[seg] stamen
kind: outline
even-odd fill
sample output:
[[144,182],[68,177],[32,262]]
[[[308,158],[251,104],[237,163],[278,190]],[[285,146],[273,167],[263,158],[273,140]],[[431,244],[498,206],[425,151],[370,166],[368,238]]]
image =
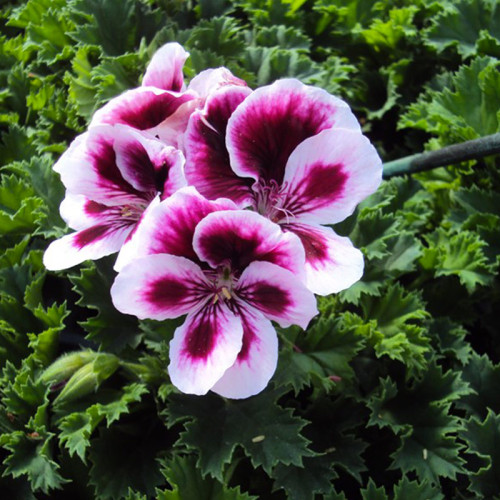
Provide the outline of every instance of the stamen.
[[213,305],[217,303],[219,299],[219,298],[218,294],[215,294],[213,298],[212,303]]
[[226,287],[222,287],[221,290],[222,293],[226,299],[230,300],[232,297],[229,291]]

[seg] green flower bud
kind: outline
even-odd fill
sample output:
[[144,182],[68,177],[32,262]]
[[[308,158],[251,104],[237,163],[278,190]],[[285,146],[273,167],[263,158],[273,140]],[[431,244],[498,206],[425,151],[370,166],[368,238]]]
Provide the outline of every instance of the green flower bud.
[[95,359],[98,353],[90,350],[85,350],[66,354],[60,357],[49,366],[45,370],[41,376],[42,381],[49,383],[56,384],[70,378],[75,372]]
[[92,392],[96,391],[101,383],[108,378],[115,372],[119,365],[119,359],[112,354],[98,353],[94,360],[78,369],[71,377],[58,396],[54,401],[55,404],[70,402],[85,396]]

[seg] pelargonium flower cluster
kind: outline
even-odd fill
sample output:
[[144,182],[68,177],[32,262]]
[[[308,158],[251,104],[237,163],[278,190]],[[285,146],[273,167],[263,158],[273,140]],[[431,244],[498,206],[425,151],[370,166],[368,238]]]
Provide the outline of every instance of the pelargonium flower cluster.
[[376,190],[381,181],[382,162],[346,103],[322,90],[288,78],[254,90],[224,67],[203,71],[185,86],[182,69],[189,54],[177,43],[167,43],[153,56],[140,86],[113,99],[95,113],[87,132],[77,137],[55,165],[67,190],[61,206],[61,215],[74,232],[51,243],[43,258],[47,269],[58,270],[118,252],[115,268],[118,274],[111,290],[112,301],[120,312],[158,320],[185,316],[185,322],[176,330],[170,345],[169,375],[173,384],[184,393],[204,395],[210,390],[229,398],[246,398],[265,389],[277,366],[278,341],[273,321],[283,327],[298,325],[305,329],[317,312],[315,294],[326,295],[343,290],[359,280],[363,271],[362,253],[327,225],[342,221],[353,212],[358,203]]

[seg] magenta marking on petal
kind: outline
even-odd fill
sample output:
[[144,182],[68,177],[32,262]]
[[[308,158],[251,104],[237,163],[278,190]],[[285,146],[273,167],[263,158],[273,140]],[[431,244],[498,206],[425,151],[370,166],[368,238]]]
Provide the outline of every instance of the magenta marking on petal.
[[184,257],[199,263],[199,258],[193,248],[193,235],[199,222],[212,212],[231,209],[235,206],[228,200],[208,201],[197,193],[194,188],[190,187],[179,191],[152,210],[149,218],[143,219],[147,226],[145,240],[142,246],[147,249],[147,253],[164,253]]
[[217,323],[217,314],[220,309],[219,304],[212,304],[204,306],[193,318],[192,327],[187,333],[184,343],[183,350],[183,354],[196,359],[205,359],[210,355],[216,345]]
[[192,99],[192,96],[174,96],[167,93],[158,95],[154,100],[147,101],[141,107],[140,103],[136,109],[131,107],[127,110],[123,110],[121,117],[122,123],[130,125],[141,130],[152,128],[158,125],[171,115],[184,103]]
[[84,212],[90,216],[94,215],[98,215],[103,213],[110,209],[109,208],[109,207],[100,203],[91,200],[87,200],[84,205]]
[[242,347],[239,353],[237,358],[237,362],[242,362],[247,361],[251,353],[251,349],[253,344],[260,344],[260,340],[254,331],[254,326],[251,321],[251,317],[249,315],[242,306],[243,305],[235,301],[234,305],[233,305],[237,312],[242,324],[243,330]]
[[200,193],[209,199],[216,199],[220,197],[227,197],[239,204],[244,204],[247,199],[251,198],[251,192],[250,187],[253,181],[239,177],[231,169],[228,152],[225,143],[227,122],[232,113],[251,91],[244,87],[231,87],[212,96],[207,102],[205,110],[196,112],[191,116],[186,135],[186,176],[190,184],[195,186]]
[[335,165],[327,165],[317,162],[309,167],[307,171],[308,175],[295,185],[294,189],[287,193],[283,205],[285,209],[293,215],[297,215],[305,211],[317,209],[326,206],[331,205],[334,200],[342,196],[345,184],[348,179],[348,175],[343,170],[341,164]]
[[328,246],[326,241],[324,241],[319,233],[314,231],[307,231],[307,226],[301,226],[293,224],[282,224],[283,230],[295,233],[300,239],[304,248],[307,262],[315,269],[315,263],[325,262],[323,261],[328,258]]
[[145,130],[156,127],[176,112],[179,107],[186,102],[191,100],[195,97],[188,94],[176,95],[166,91],[159,93],[158,89],[153,89],[146,87],[130,91],[112,100],[101,110],[97,112],[95,117],[98,123],[121,124],[128,125],[139,130]]
[[91,149],[90,154],[92,161],[93,167],[99,177],[97,182],[102,188],[106,189],[110,188],[124,194],[130,194],[141,197],[142,195],[129,184],[123,177],[116,163],[116,155],[113,146],[113,139],[104,135],[100,135],[89,145]]
[[74,245],[79,249],[80,249],[98,240],[102,239],[107,233],[111,228],[107,225],[98,225],[82,230],[75,234],[74,239]]
[[186,284],[182,283],[177,279],[173,279],[167,275],[149,284],[143,293],[143,299],[153,305],[155,305],[158,310],[170,309],[181,304],[185,305],[188,302],[195,303],[193,292]]
[[228,128],[228,142],[233,169],[240,175],[251,175],[256,179],[261,178],[267,181],[274,180],[280,184],[283,179],[286,164],[291,153],[304,140],[317,134],[321,131],[332,127],[335,123],[340,105],[335,98],[321,91],[290,80],[282,80],[254,92],[235,112],[231,118]]
[[207,215],[198,225],[194,233],[193,244],[195,250],[200,258],[215,268],[228,265],[237,277],[250,264],[255,261],[262,261],[269,262],[298,273],[302,270],[304,255],[300,241],[295,236],[283,233],[279,225],[254,212],[246,210],[238,210],[234,211],[223,211]]
[[263,281],[256,281],[238,291],[238,296],[254,305],[258,303],[258,309],[265,314],[270,313],[274,315],[279,315],[288,310],[292,303],[286,290],[281,289],[278,284],[273,284]]
[[129,176],[133,177],[138,187],[144,191],[155,191],[156,189],[154,175],[154,167],[144,146],[138,140],[134,140],[127,143],[126,153],[123,156],[123,161],[127,164],[122,166],[122,168],[126,168]]

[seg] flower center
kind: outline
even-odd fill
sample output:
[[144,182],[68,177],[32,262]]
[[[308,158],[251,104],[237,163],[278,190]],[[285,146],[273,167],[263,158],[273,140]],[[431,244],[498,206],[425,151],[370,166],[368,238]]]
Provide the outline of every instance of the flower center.
[[260,179],[253,188],[255,192],[255,207],[257,212],[274,222],[278,222],[284,219],[288,223],[293,214],[285,208],[285,204],[287,192],[287,184],[285,181],[281,186],[274,180],[265,181]]
[[219,300],[224,301],[231,301],[234,297],[233,288],[236,282],[236,278],[232,274],[230,267],[223,267],[216,271],[213,277],[214,289],[213,293],[214,293],[212,301],[213,304],[217,303]]
[[140,218],[147,207],[147,203],[135,203],[126,205],[120,207],[120,214],[123,219],[133,222],[137,222]]

